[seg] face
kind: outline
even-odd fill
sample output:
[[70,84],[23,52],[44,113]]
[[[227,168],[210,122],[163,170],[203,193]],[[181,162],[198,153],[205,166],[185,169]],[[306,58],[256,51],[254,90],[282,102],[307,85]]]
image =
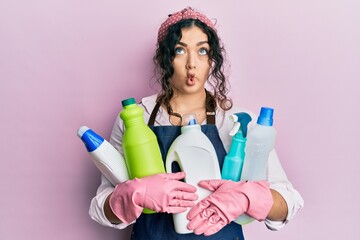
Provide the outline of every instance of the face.
[[179,42],[175,47],[175,56],[173,62],[174,73],[170,81],[175,95],[184,95],[202,92],[209,75],[211,64],[209,61],[209,54],[210,48],[207,35],[197,26],[192,26],[191,28],[182,28],[182,37]]

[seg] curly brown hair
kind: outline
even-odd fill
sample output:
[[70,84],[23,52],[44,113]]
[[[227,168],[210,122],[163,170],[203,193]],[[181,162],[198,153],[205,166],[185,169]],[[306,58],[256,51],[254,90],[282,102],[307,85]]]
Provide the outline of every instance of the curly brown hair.
[[226,94],[228,93],[227,80],[223,72],[223,69],[225,50],[220,43],[220,39],[215,31],[202,22],[196,19],[186,19],[180,21],[169,27],[168,32],[164,39],[158,43],[155,55],[153,59],[156,67],[155,71],[159,73],[157,80],[161,86],[161,90],[157,97],[157,101],[165,105],[169,114],[172,115],[179,116],[179,114],[173,112],[170,105],[170,101],[173,95],[173,91],[169,82],[174,72],[174,69],[172,63],[175,56],[175,47],[182,37],[181,28],[188,28],[194,26],[201,28],[208,37],[208,41],[210,46],[209,60],[212,65],[208,82],[214,91],[211,93],[212,101],[206,100],[206,105],[211,104],[215,101],[222,109],[229,110],[232,106],[232,101]]

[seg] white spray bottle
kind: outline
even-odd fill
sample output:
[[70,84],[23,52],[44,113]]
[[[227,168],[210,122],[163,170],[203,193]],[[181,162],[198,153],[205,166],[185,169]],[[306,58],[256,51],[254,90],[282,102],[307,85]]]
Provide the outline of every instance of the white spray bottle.
[[92,157],[93,162],[95,165],[101,172],[114,186],[119,183],[125,181],[129,179],[129,177],[125,161],[121,154],[107,141],[88,127],[83,126],[78,129],[77,135],[83,142],[88,152]]
[[[166,159],[166,169],[168,173],[172,173],[172,163],[177,162],[181,170],[186,173],[185,182],[194,186],[197,188],[197,193],[199,197],[196,203],[211,194],[211,191],[198,186],[198,182],[202,180],[215,179],[221,179],[220,169],[215,149],[208,137],[201,131],[201,126],[197,124],[194,115],[184,115],[184,120],[188,119],[188,125],[181,127],[181,134],[174,141],[170,147]],[[173,214],[174,226],[177,233],[181,234],[192,233],[187,227],[189,222],[186,217],[190,209],[182,213]]]

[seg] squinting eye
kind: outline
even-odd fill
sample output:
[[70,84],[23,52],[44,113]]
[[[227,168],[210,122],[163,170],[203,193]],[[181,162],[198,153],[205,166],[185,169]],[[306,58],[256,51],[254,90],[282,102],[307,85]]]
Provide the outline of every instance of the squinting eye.
[[208,50],[204,48],[202,48],[199,50],[199,54],[202,55],[207,55],[208,54]]
[[178,47],[176,48],[175,49],[175,54],[178,54],[176,55],[180,54],[184,54],[184,52],[185,52],[183,48],[179,47]]

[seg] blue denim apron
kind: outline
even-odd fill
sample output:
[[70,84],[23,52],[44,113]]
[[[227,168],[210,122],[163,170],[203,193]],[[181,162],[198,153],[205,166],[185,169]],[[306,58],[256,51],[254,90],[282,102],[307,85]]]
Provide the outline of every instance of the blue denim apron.
[[[210,240],[244,240],[244,238],[241,225],[232,222],[215,234],[207,237],[203,235],[196,235],[192,233],[186,234],[178,234],[175,232],[172,215],[167,213],[157,213],[153,214],[142,214],[136,221],[133,227],[133,231],[131,236],[131,240],[199,240],[203,239]],[[149,127],[153,130],[157,137],[164,163],[165,161],[168,150],[175,138],[181,134],[181,127],[177,126],[154,126],[154,120],[160,104],[157,104],[153,111],[152,116],[149,121]],[[220,138],[217,127],[215,125],[215,116],[211,113],[207,118],[207,125],[202,125],[201,129],[210,140],[215,147],[220,167],[222,170],[223,161],[226,154],[226,151]],[[181,170],[176,164],[173,168],[173,172],[177,172]]]

